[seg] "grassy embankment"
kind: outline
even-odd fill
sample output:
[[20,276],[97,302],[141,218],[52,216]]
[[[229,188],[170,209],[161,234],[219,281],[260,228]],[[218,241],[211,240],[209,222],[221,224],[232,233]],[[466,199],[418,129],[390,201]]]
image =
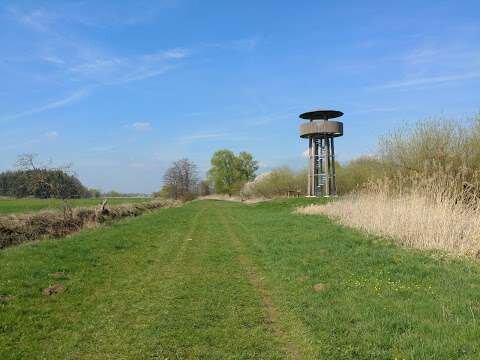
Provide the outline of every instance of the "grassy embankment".
[[[46,209],[58,209],[64,205],[64,201],[57,199],[0,199],[0,215],[7,214],[33,212]],[[85,207],[99,205],[104,199],[93,198],[91,199],[72,199],[65,201],[69,206],[76,207]],[[152,200],[149,198],[108,198],[108,204],[113,205],[142,202]]]
[[[0,304],[0,359],[43,358],[56,359],[75,358],[193,358],[310,358],[340,359],[345,358],[477,358],[480,353],[480,329],[477,322],[480,317],[480,265],[474,261],[447,258],[438,254],[402,248],[386,241],[344,228],[321,216],[313,217],[291,214],[295,207],[308,203],[303,199],[247,205],[229,202],[195,201],[180,208],[166,209],[140,217],[120,221],[107,228],[83,231],[62,241],[49,240],[7,249],[0,252],[0,294],[12,296]],[[49,297],[42,294],[42,289],[54,283],[62,283],[67,291]],[[59,278],[53,278],[56,272],[65,273]]]

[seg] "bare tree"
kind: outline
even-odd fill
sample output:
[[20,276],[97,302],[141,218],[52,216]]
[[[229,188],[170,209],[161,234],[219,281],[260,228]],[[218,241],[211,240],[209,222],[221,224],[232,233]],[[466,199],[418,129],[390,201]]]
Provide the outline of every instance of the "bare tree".
[[53,166],[51,159],[47,163],[43,163],[38,160],[38,154],[26,153],[18,156],[15,166],[22,174],[24,178],[24,183],[30,188],[29,193],[40,193],[45,194],[45,197],[68,198],[70,191],[65,191],[64,176],[71,177],[75,175],[72,169],[73,165],[70,163],[58,166]]
[[173,163],[171,167],[165,172],[164,179],[164,188],[170,197],[177,199],[186,197],[196,193],[198,184],[198,173],[197,166],[191,161],[185,158]]
[[52,165],[52,160],[50,159],[47,163],[43,163],[37,160],[39,154],[33,153],[26,153],[18,155],[15,165],[17,169],[26,171],[31,170],[43,170],[62,171],[70,175],[74,175],[73,169],[73,163],[67,163],[56,167]]

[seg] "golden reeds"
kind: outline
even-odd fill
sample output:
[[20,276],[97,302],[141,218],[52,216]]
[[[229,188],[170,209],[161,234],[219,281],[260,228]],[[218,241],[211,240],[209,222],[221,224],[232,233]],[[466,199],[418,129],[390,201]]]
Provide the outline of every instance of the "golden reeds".
[[[480,255],[480,201],[477,195],[478,184],[473,183],[479,176],[458,172],[452,172],[438,167],[437,171],[427,173],[413,173],[408,176],[398,176],[374,181],[358,191],[325,205],[315,205],[299,208],[297,212],[303,214],[323,214],[337,220],[342,224],[372,233],[389,237],[403,245],[423,249],[439,249],[454,254],[476,256]],[[465,180],[468,174],[469,183]]]

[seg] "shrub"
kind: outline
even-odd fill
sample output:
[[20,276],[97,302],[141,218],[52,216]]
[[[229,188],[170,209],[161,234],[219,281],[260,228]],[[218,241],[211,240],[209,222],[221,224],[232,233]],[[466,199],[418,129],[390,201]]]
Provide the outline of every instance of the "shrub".
[[88,189],[82,185],[80,181],[74,176],[68,174],[61,170],[41,169],[34,169],[32,170],[23,170],[7,171],[0,174],[0,196],[19,197],[29,197],[29,196],[41,198],[74,198],[89,197],[90,193]]
[[383,162],[378,157],[370,156],[363,156],[348,162],[345,166],[337,165],[336,168],[337,192],[340,195],[348,193],[362,186],[370,181],[370,180],[382,177],[385,173]]
[[287,167],[281,167],[273,170],[269,173],[267,173],[257,176],[254,181],[249,182],[244,185],[241,191],[241,196],[247,198],[256,197],[271,198],[281,196],[285,196],[290,191],[298,192],[298,194],[305,194],[307,183],[307,174],[306,170],[296,172]]

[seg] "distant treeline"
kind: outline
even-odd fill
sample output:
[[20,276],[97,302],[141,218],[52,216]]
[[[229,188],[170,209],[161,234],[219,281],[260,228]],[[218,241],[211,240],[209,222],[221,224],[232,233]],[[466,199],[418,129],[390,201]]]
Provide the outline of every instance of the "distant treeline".
[[91,197],[95,195],[80,182],[76,177],[61,170],[41,169],[35,169],[31,170],[16,170],[0,173],[0,196],[21,198],[24,197],[49,198],[80,198]]

